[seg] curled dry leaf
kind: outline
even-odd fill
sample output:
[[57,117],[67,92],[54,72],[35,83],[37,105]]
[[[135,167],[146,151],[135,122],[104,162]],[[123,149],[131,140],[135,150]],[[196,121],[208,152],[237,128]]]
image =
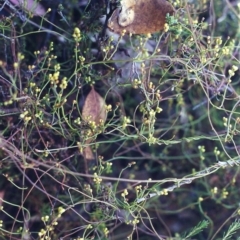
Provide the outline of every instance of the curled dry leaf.
[[47,13],[46,12],[46,11],[42,5],[35,0],[10,0],[11,3],[22,8],[27,11],[32,13],[33,15],[38,16],[42,16]]
[[143,34],[154,33],[164,29],[164,26],[167,13],[171,15],[174,13],[174,8],[170,3],[165,0],[121,0],[121,9],[116,9],[113,13],[108,22],[108,27],[113,31],[121,34],[124,30],[126,33],[139,34]]
[[[85,159],[88,160],[93,160],[95,158],[92,150],[90,146],[85,146],[87,147],[83,148],[83,152],[82,153]],[[87,140],[89,141],[86,141],[86,145],[87,144],[91,143],[91,140]]]
[[[89,93],[86,98],[85,102],[83,106],[82,115],[83,120],[87,122],[93,122],[97,125],[104,124],[106,120],[107,116],[107,113],[105,107],[105,101],[95,90],[93,86],[91,90]],[[94,159],[94,156],[90,147],[88,145],[87,147],[83,149],[83,154],[85,158],[85,159],[89,160]],[[85,144],[89,144],[92,140],[93,139],[88,139]]]
[[1,190],[3,191],[0,191],[0,209],[2,207],[3,203],[4,196],[5,194],[5,190]]
[[107,115],[105,107],[105,102],[103,98],[97,93],[93,87],[89,93],[86,98],[85,102],[83,106],[82,114],[82,118],[87,122],[91,121],[95,122],[95,124],[99,125],[102,120],[103,124],[106,120]]

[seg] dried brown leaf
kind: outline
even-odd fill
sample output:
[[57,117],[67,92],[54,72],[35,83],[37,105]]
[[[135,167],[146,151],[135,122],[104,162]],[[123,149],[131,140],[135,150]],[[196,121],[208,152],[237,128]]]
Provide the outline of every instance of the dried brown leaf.
[[88,146],[84,148],[83,149],[82,155],[83,155],[85,159],[89,161],[89,160],[93,160],[95,158],[92,150],[90,146]]
[[103,98],[97,93],[93,87],[89,93],[86,98],[85,102],[83,106],[82,114],[82,118],[87,122],[92,121],[96,123],[98,125],[102,120],[102,123],[105,123],[107,115],[105,107],[105,102]]
[[113,31],[117,33],[122,33],[124,29],[127,33],[138,34],[143,34],[154,33],[164,29],[164,26],[167,13],[171,15],[174,13],[174,9],[170,3],[165,0],[139,0],[135,1],[131,0],[130,3],[126,0],[121,1],[122,9],[116,9],[113,13],[108,23],[108,27]]
[[3,191],[0,191],[0,207],[2,207],[3,203],[4,196],[5,194],[5,190],[1,190]]
[[23,8],[23,9],[32,13],[33,15],[38,16],[44,16],[42,15],[46,14],[46,10],[44,8],[40,3],[35,0],[10,0],[11,3],[17,6],[19,6]]
[[[83,120],[87,121],[85,122],[91,122],[89,121],[95,122],[96,125],[103,124],[104,124],[106,120],[107,114],[105,107],[105,102],[103,98],[97,93],[93,87],[89,93],[86,98],[85,102],[83,106],[82,115]],[[83,149],[83,155],[86,160],[90,160],[94,159],[94,155],[92,151],[90,146],[88,146],[84,148]],[[93,141],[90,137],[86,142],[86,146]]]

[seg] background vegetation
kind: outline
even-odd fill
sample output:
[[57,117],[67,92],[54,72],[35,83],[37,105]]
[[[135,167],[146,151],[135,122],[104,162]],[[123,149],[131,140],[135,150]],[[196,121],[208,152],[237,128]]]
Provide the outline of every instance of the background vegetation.
[[239,37],[239,2],[235,1],[174,1],[175,16],[167,16],[165,31],[150,35],[112,34],[106,27],[107,19],[120,2],[99,0],[79,1],[75,0],[61,1],[44,1],[32,8],[26,5],[24,9],[14,1],[2,0],[0,28],[0,131],[0,239],[162,239],[240,239],[239,200],[240,175],[238,166],[240,162],[239,154],[240,138]]

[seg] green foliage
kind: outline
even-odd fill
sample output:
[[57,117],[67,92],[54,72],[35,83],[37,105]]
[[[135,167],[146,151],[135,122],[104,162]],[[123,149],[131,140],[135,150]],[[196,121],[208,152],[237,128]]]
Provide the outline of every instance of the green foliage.
[[[79,7],[76,0],[57,6],[52,0],[44,7],[49,9],[40,17],[31,18],[31,11],[26,14],[6,0],[7,9],[11,14],[1,19],[0,75],[0,235],[2,239],[145,239],[236,239],[239,235],[239,147],[240,119],[239,98],[240,94],[239,83],[239,30],[230,19],[239,19],[239,14],[232,5],[227,6],[230,12],[224,19],[219,4],[215,6],[216,15],[211,15],[213,9],[202,1],[187,5],[185,1],[175,1],[176,13],[172,16],[167,15],[163,32],[144,35],[106,35],[106,25],[99,19],[108,12],[104,1],[88,1],[87,5]],[[220,19],[229,27],[224,30],[230,37],[223,36],[222,26],[208,25],[208,18],[216,22]],[[201,18],[202,13],[206,13],[207,21]],[[116,0],[115,5],[122,5]],[[24,16],[27,20],[22,22]]]
[[203,229],[208,227],[209,222],[205,220],[203,221],[198,223],[195,227],[188,231],[188,233],[187,233],[184,235],[183,235],[181,239],[183,240],[184,239],[188,239],[196,235],[202,231]]
[[227,232],[227,233],[224,234],[222,239],[224,240],[231,239],[232,239],[233,235],[237,233],[235,232],[240,229],[240,221],[238,220],[234,220],[236,221],[232,223],[229,228]]

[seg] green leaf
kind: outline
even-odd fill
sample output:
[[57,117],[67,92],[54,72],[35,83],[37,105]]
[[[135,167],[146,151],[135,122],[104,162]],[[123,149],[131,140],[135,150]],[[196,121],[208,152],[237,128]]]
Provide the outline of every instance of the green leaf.
[[236,233],[236,231],[240,229],[240,221],[238,218],[236,221],[231,224],[226,234],[224,234],[223,239],[224,240],[232,239],[232,235]]
[[205,227],[206,229],[209,223],[207,220],[204,220],[200,222],[199,221],[198,225],[193,228],[188,232],[190,233],[185,233],[183,236],[182,240],[191,238],[191,237],[196,235],[200,233]]

